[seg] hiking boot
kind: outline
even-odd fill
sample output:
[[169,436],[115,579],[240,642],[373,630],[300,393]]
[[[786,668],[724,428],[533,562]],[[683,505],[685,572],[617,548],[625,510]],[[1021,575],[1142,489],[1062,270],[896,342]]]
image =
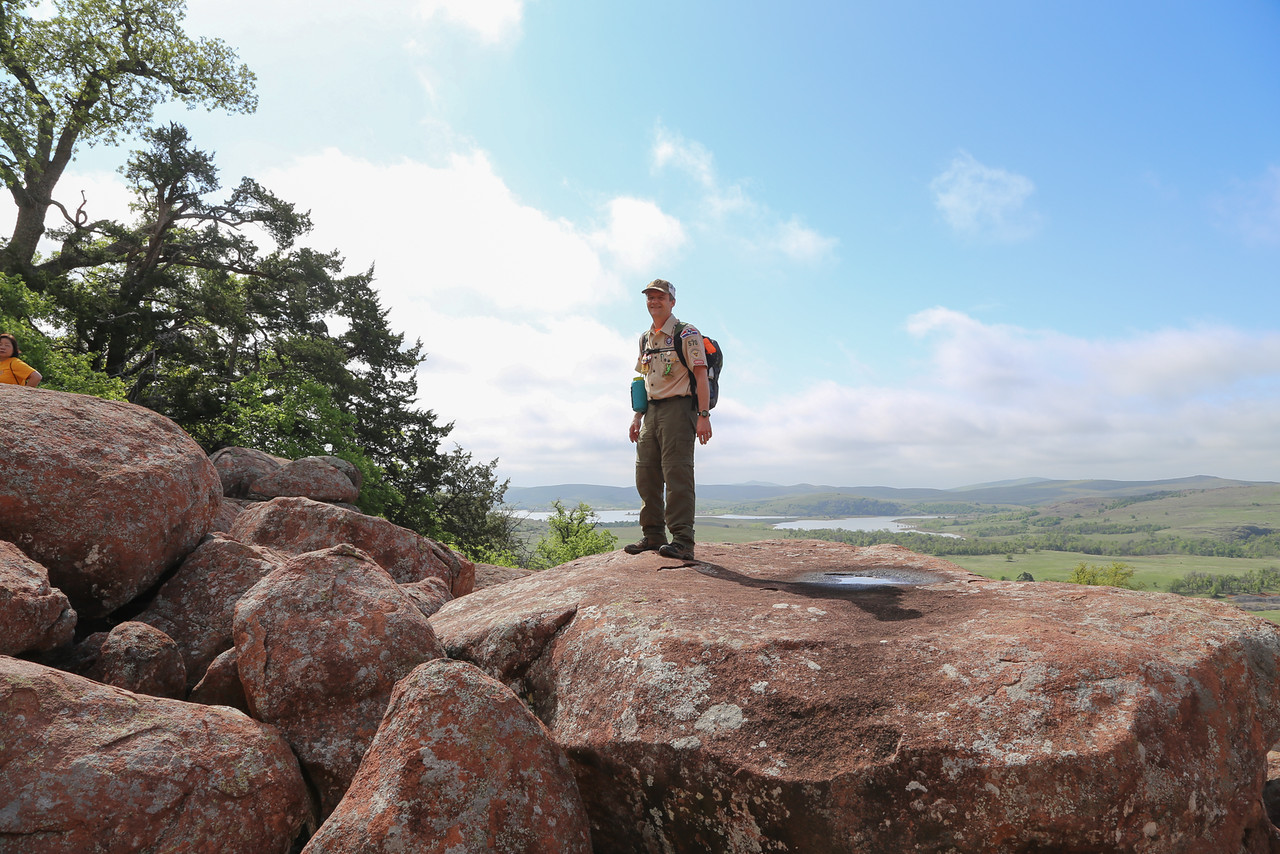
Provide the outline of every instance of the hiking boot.
[[665,557],[688,561],[694,560],[694,549],[692,545],[687,545],[679,543],[670,543],[661,545],[658,550],[659,554]]
[[659,551],[668,545],[665,541],[653,541],[646,538],[642,538],[635,543],[624,546],[624,552],[634,555],[649,551]]

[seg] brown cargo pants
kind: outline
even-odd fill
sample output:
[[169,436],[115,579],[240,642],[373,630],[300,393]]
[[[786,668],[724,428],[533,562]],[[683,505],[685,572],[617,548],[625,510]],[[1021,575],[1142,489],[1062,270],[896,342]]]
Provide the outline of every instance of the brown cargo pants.
[[664,528],[670,529],[672,542],[691,547],[695,544],[694,527],[695,505],[694,451],[697,417],[691,397],[651,400],[644,416],[637,444],[636,471],[636,487],[642,502],[639,519],[643,534],[647,540],[660,542],[667,539]]

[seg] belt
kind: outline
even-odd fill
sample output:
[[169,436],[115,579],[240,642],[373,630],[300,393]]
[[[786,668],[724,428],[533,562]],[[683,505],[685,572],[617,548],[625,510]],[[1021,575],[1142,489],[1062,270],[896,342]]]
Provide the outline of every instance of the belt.
[[688,401],[692,399],[692,395],[682,395],[684,396],[679,396],[664,398],[650,398],[648,403],[653,404],[663,403],[673,401]]

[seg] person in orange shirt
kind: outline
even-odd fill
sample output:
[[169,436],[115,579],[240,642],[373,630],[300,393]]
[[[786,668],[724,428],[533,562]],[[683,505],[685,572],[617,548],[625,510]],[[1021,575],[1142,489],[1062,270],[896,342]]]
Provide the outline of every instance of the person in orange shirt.
[[30,387],[37,387],[42,379],[42,375],[36,370],[18,358],[20,351],[16,338],[8,333],[0,333],[0,383],[19,385]]

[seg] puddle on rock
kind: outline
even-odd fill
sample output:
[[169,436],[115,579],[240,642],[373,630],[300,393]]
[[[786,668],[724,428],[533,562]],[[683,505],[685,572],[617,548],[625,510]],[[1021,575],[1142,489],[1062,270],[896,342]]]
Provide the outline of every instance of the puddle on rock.
[[942,580],[936,576],[926,571],[895,568],[872,568],[865,570],[831,571],[819,573],[812,573],[794,578],[791,583],[812,586],[852,589],[891,586],[897,587],[929,584]]

